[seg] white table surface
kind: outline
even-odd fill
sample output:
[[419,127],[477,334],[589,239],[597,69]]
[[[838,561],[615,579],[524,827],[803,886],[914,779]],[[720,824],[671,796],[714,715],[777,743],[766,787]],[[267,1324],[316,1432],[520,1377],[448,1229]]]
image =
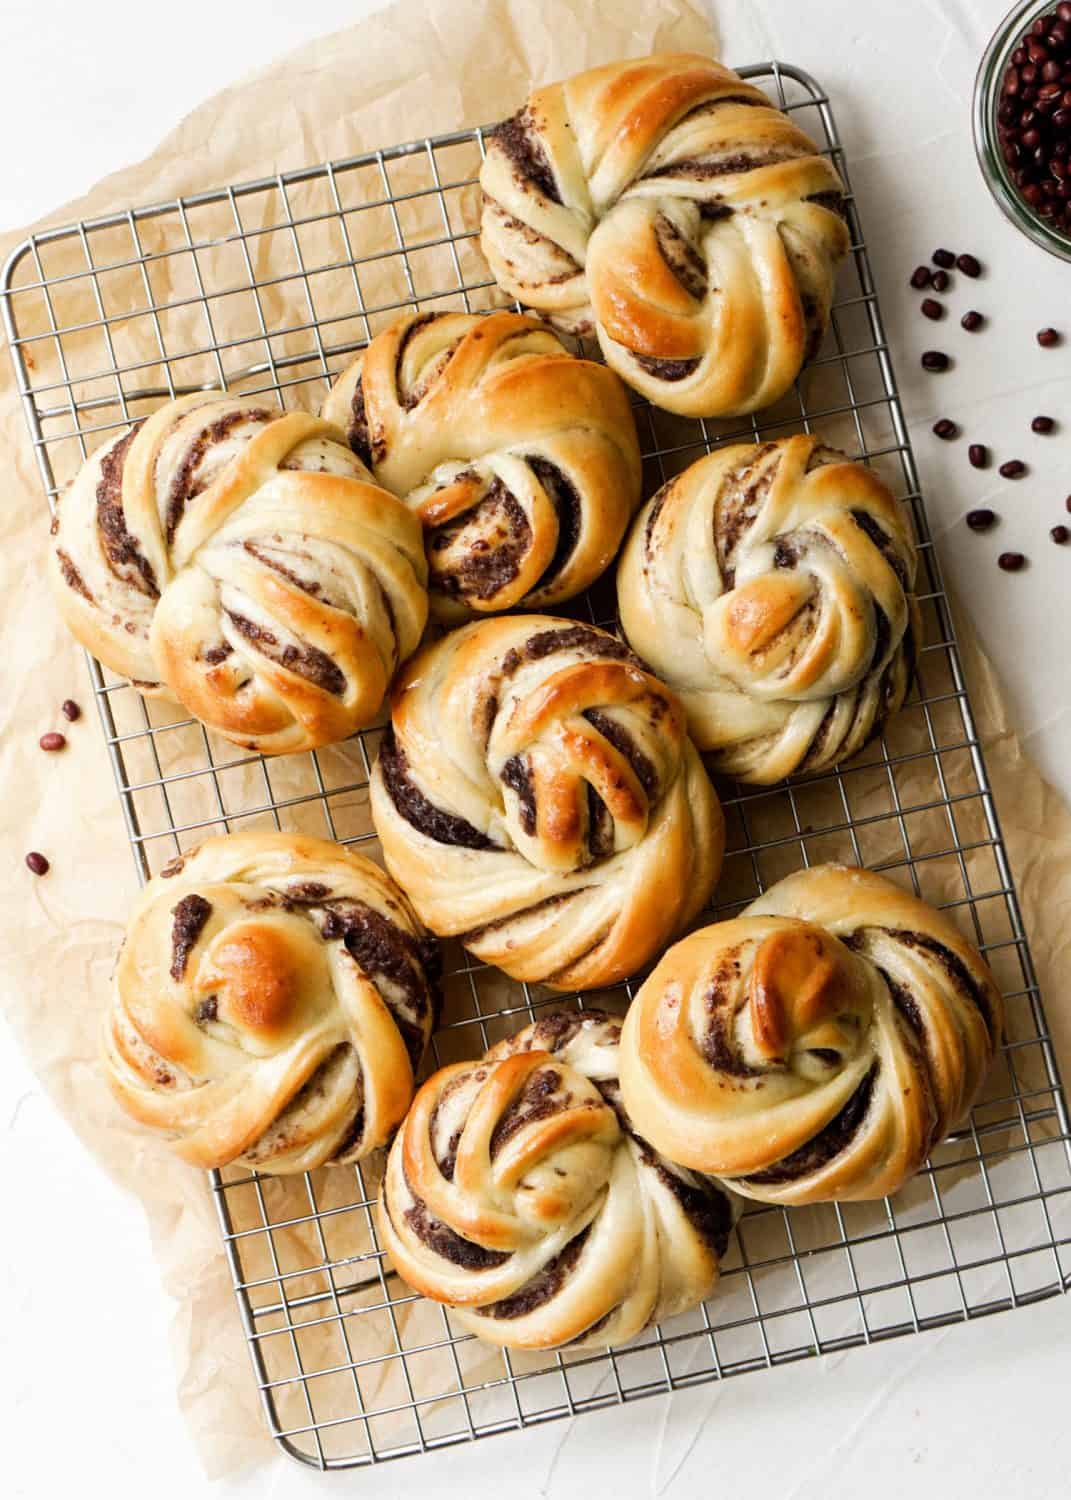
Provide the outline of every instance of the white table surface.
[[[168,1343],[168,1316],[138,1206],[105,1180],[48,1102],[5,1031],[0,1027],[0,1168],[12,1199],[34,1204],[33,1220],[3,1226],[0,1242],[3,1330],[0,1342],[0,1491],[14,1498],[75,1494],[106,1477],[111,1500],[213,1493],[219,1497],[328,1494],[452,1496],[500,1489],[519,1500],[537,1496],[746,1494],[755,1500],[901,1496],[1065,1497],[1071,1456],[1067,1403],[1071,1301],[1063,1299],[973,1324],[799,1365],[369,1473],[320,1477],[278,1460],[268,1475],[207,1485],[177,1410]],[[941,559],[1006,681],[1025,740],[1051,780],[1071,795],[1071,551],[1047,540],[1071,487],[1071,269],[1030,248],[1007,227],[987,198],[973,162],[968,113],[974,66],[1006,0],[720,0],[713,6],[730,63],[780,56],[817,73],[833,96],[861,204]],[[5,81],[0,93],[0,229],[22,224],[144,154],[200,99],[310,37],[348,24],[377,7],[365,0],[322,0],[306,6],[263,0],[255,7],[197,0],[160,12],[132,0],[5,0]],[[921,319],[906,279],[938,243],[979,255],[988,273],[974,285],[957,276],[953,317],[938,327]],[[928,431],[937,416],[950,415],[1005,457],[1026,458],[1031,476],[1014,486],[966,466],[965,443],[941,444]],[[1002,512],[1002,526],[989,538],[967,534],[962,515],[983,502]],[[937,345],[957,354],[956,371],[934,378],[919,371],[919,351]],[[961,333],[957,316],[973,304],[992,319],[985,336]],[[1004,576],[994,564],[1003,547],[1028,553],[1029,572]],[[1060,351],[1040,351],[1033,333],[1046,324],[1062,325],[1069,339]],[[1029,418],[1044,411],[1065,425],[1048,440],[1029,433]]]

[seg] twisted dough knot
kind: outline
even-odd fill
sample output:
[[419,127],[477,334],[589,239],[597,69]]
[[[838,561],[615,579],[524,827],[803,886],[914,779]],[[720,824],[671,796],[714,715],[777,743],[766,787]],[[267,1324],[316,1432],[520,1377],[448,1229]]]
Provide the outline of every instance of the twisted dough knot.
[[638,1128],[662,1151],[693,1168],[725,1178],[740,1192],[757,1199],[790,1204],[876,1198],[895,1192],[921,1167],[932,1147],[970,1110],[980,1091],[1003,1033],[1002,997],[984,960],[943,915],[878,875],[830,864],[800,872],[778,883],[737,918],[693,933],[669,951],[642,987],[625,1022],[620,1075],[626,1105]]
[[432,608],[436,616],[455,620],[519,605],[546,606],[578,594],[603,572],[615,554],[640,497],[640,456],[629,401],[615,376],[603,366],[571,356],[552,333],[529,318],[502,312],[483,317],[457,313],[412,314],[378,336],[338,379],[324,406],[324,415],[344,429],[355,452],[374,470],[376,478],[416,512],[425,530]]
[[634,649],[680,693],[697,746],[713,753],[714,766],[747,782],[769,784],[795,772],[826,770],[857,752],[903,703],[913,673],[920,619],[912,592],[917,562],[905,514],[874,472],[801,434],[775,443],[722,447],[668,482],[640,514],[625,546],[618,575],[618,600],[623,629]]
[[532,93],[527,105],[490,136],[480,178],[484,197],[480,243],[500,288],[569,331],[595,330],[608,364],[653,403],[686,416],[720,416],[760,409],[782,396],[819,345],[828,321],[836,269],[850,247],[841,181],[827,157],[759,90],[709,58],[688,54],[663,54],[598,68]]
[[391,1150],[378,1214],[382,1241],[402,1277],[425,1295],[450,1305],[462,1325],[490,1342],[514,1347],[603,1346],[626,1340],[648,1324],[693,1306],[713,1291],[733,1221],[732,1199],[717,1184],[663,1161],[632,1129],[621,1107],[617,1078],[619,1023],[600,1012],[552,1014],[490,1050],[483,1060],[444,1068],[423,1085]]
[[643,670],[620,641],[594,627],[536,616],[520,616],[470,624],[417,654],[399,680],[393,702],[392,726],[372,775],[371,806],[387,863],[432,931],[457,936],[470,951],[517,978],[582,989],[612,983],[633,971],[700,909],[714,885],[723,850],[723,820],[716,796],[685,730],[680,705],[664,686]]
[[104,1025],[103,1054],[108,1080],[119,1101],[134,1118],[166,1134],[181,1157],[205,1168],[236,1161],[272,1173],[303,1171],[329,1161],[355,1162],[388,1140],[411,1102],[414,1074],[436,1018],[436,947],[393,882],[373,863],[326,840],[287,834],[244,834],[211,839],[151,880],[134,909],[116,969],[112,1004]]
[[415,649],[427,618],[426,571],[419,527],[400,502],[377,486],[331,424],[302,412],[280,413],[258,400],[201,393],[170,402],[90,458],[62,500],[50,570],[61,610],[73,632],[103,663],[150,695],[173,696],[207,725],[240,744],[270,754],[291,753],[344,738],[375,718],[397,663]]

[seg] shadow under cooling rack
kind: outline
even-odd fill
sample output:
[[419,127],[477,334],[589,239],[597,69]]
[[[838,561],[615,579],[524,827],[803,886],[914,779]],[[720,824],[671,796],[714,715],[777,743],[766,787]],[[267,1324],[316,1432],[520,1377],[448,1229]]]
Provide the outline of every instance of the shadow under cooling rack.
[[[810,77],[785,63],[745,67],[832,157],[846,182],[853,244],[823,349],[781,403],[743,423],[692,422],[636,402],[647,493],[719,442],[811,431],[876,467],[911,514],[918,539],[924,638],[915,690],[883,739],[834,772],[763,790],[722,784],[729,845],[715,905],[701,920],[731,915],[778,878],[802,865],[838,858],[884,871],[951,915],[986,955],[1008,1000],[1008,1039],[973,1118],[894,1200],[796,1209],[749,1206],[734,1238],[719,1291],[709,1302],[620,1348],[595,1353],[521,1354],[490,1350],[456,1328],[445,1310],[412,1294],[383,1261],[373,1216],[381,1162],[281,1181],[232,1170],[212,1175],[212,1191],[270,1431],[291,1455],[321,1468],[364,1465],[1026,1304],[1066,1289],[1071,1277],[1071,1166],[1067,1112],[969,705],[866,251],[828,98]],[[51,502],[95,446],[169,396],[197,388],[274,393],[285,405],[317,408],[346,359],[407,308],[489,310],[497,296],[477,247],[478,173],[485,133],[472,129],[45,232],[24,243],[5,267],[0,301],[42,481]],[[267,760],[237,750],[174,708],[147,701],[88,662],[133,850],[143,879],[212,832],[272,827],[323,834],[377,853],[367,802],[379,729],[316,753]],[[443,1022],[432,1044],[434,1066],[472,1056],[553,1005],[585,1003],[511,981],[449,946]],[[602,583],[569,612],[613,624],[613,591]],[[640,977],[585,1000],[622,1011]]]

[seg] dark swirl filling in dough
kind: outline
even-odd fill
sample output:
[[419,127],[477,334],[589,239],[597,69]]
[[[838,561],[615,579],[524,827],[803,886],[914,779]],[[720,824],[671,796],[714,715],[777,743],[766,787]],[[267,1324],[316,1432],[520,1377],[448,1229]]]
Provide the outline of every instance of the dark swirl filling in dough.
[[775,1185],[791,1182],[819,1171],[849,1146],[861,1128],[868,1112],[880,1065],[876,1061],[843,1107],[813,1139],[767,1169],[749,1175],[742,1180],[753,1185]]
[[416,830],[441,843],[473,849],[486,850],[498,848],[495,842],[464,819],[437,807],[427,799],[410,778],[407,757],[390,727],[385,733],[379,754],[379,765],[386,788],[397,811]]

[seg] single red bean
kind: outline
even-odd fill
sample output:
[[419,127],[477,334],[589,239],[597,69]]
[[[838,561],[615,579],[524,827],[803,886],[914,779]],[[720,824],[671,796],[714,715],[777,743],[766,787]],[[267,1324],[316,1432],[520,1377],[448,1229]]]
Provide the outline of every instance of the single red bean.
[[67,744],[66,738],[62,733],[54,731],[43,734],[39,740],[39,745],[42,750],[48,752],[54,752],[62,750]]
[[81,715],[81,708],[72,698],[64,701],[61,707],[61,712],[68,721],[73,722],[79,719]]
[[1019,479],[1026,473],[1027,467],[1025,463],[1019,460],[1009,460],[1002,464],[999,469],[1000,475],[1007,479]]
[[1051,528],[1050,532],[1050,536],[1053,541],[1060,545],[1066,544],[1071,534],[1071,530],[1065,525],[1059,524]]
[[968,512],[965,519],[969,528],[978,533],[989,529],[995,524],[997,519],[996,514],[989,508],[979,508]]
[[924,352],[921,358],[921,366],[929,372],[941,372],[947,370],[951,363],[948,355],[940,351],[930,350]]
[[983,316],[978,312],[974,310],[970,310],[963,315],[961,321],[961,325],[966,331],[971,332],[977,331],[982,325],[984,321]]
[[922,300],[920,305],[920,309],[924,316],[931,320],[940,320],[944,315],[945,309],[941,303],[935,299],[929,297]]
[[938,437],[946,441],[951,440],[958,436],[959,430],[955,422],[946,418],[941,418],[933,426],[932,431]]
[[980,469],[988,467],[989,461],[989,450],[985,445],[976,443],[969,446],[968,456],[971,466]]
[[1036,336],[1038,344],[1044,348],[1051,348],[1057,346],[1061,341],[1061,335],[1055,328],[1049,327],[1039,331]]
[[1040,415],[1032,420],[1031,427],[1032,431],[1038,434],[1046,435],[1054,431],[1055,423],[1054,419],[1048,416]]
[[41,853],[37,851],[31,851],[25,855],[25,863],[32,873],[38,876],[46,875],[50,867],[48,859]]
[[931,258],[934,264],[944,269],[949,269],[955,264],[955,256],[953,252],[947,249],[939,248],[933,252]]
[[1018,552],[1003,552],[998,558],[998,566],[1004,571],[1018,571],[1022,569],[1026,562],[1025,556]]

